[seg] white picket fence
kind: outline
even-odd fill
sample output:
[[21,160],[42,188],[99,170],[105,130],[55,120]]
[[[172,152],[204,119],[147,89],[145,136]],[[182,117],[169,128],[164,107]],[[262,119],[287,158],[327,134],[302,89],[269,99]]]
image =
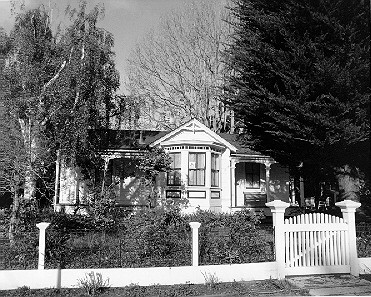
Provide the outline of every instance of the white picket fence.
[[38,270],[6,270],[0,271],[0,290],[15,289],[24,285],[34,289],[48,288],[75,287],[78,279],[82,279],[90,271],[101,273],[112,281],[111,285],[119,287],[135,283],[142,285],[161,284],[166,285],[184,283],[203,283],[205,275],[217,276],[220,281],[251,280],[259,280],[273,278],[281,279],[288,275],[322,274],[337,273],[350,273],[356,276],[368,273],[371,266],[371,258],[358,259],[356,244],[355,211],[361,204],[351,201],[344,201],[336,203],[343,213],[343,219],[323,214],[307,214],[284,220],[284,213],[289,204],[279,200],[275,200],[266,204],[271,210],[273,218],[275,243],[275,262],[240,264],[199,266],[198,231],[201,223],[195,222],[190,223],[192,230],[192,266],[176,267],[119,268],[103,269],[44,269],[45,237],[45,231],[50,223],[40,223],[36,226],[40,229],[39,246],[39,257]]
[[272,212],[275,231],[275,246],[276,260],[278,267],[280,278],[290,275],[324,274],[335,273],[350,273],[354,275],[359,275],[359,267],[357,255],[355,221],[355,209],[359,207],[360,203],[348,200],[336,203],[343,213],[343,218],[321,213],[304,214],[284,220],[284,211],[290,204],[277,200],[265,204],[270,207]]

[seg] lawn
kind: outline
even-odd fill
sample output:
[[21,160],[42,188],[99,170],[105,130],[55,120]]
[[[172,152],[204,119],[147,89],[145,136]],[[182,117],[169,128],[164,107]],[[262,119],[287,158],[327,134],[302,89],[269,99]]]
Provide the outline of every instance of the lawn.
[[[233,296],[309,296],[308,292],[302,290],[294,287],[286,281],[270,280],[262,281],[235,282],[225,283],[214,282],[202,285],[198,284],[188,284],[169,286],[156,285],[152,286],[144,287],[133,285],[121,288],[109,288],[97,296],[103,297],[126,296],[130,297],[159,296],[197,296],[210,295]],[[14,297],[21,296],[39,296],[43,297],[50,296],[90,296],[82,289],[61,289],[59,292],[55,289],[39,290],[31,290],[25,287],[16,290],[8,291],[0,291],[1,296],[10,296]]]

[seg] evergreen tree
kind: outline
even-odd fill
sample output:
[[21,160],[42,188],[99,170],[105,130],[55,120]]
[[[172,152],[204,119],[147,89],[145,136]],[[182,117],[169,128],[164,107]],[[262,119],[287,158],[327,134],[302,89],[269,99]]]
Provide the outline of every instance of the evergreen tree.
[[235,0],[231,11],[236,16],[234,41],[230,48],[229,57],[229,64],[234,74],[229,80],[227,102],[233,106],[238,120],[245,133],[245,140],[257,150],[272,156],[278,161],[294,168],[300,167],[303,174],[328,175],[336,177],[344,198],[357,200],[362,172],[368,175],[370,162],[369,138],[370,130],[369,86],[370,80],[369,45],[369,2],[358,0]]

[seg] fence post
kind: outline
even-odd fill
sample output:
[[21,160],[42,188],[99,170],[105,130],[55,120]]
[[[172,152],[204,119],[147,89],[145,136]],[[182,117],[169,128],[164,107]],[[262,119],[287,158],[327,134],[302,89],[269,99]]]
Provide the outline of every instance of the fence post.
[[38,269],[44,269],[45,257],[45,232],[46,228],[50,225],[50,223],[42,222],[35,225],[40,229],[39,236],[39,246],[38,265]]
[[348,224],[349,240],[349,246],[350,268],[350,273],[355,276],[359,276],[359,267],[357,251],[356,236],[355,213],[356,208],[360,207],[361,203],[350,200],[345,200],[334,204],[341,209],[343,216],[344,221]]
[[192,266],[198,266],[199,262],[199,245],[198,234],[198,230],[201,225],[201,223],[197,222],[190,222],[189,225],[191,226],[192,230]]
[[274,229],[274,237],[275,243],[274,241],[275,251],[275,258],[277,265],[278,279],[282,279],[285,278],[285,248],[284,225],[284,216],[285,210],[290,204],[286,202],[279,200],[274,200],[265,204],[271,209]]

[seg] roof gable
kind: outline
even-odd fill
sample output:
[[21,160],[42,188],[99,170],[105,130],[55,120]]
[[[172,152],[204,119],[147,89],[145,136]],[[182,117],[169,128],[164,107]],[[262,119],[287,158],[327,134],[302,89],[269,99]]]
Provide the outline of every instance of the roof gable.
[[150,144],[151,146],[162,145],[192,144],[195,145],[221,145],[226,147],[232,151],[237,151],[236,147],[203,124],[196,119],[192,119],[179,127],[156,140]]

